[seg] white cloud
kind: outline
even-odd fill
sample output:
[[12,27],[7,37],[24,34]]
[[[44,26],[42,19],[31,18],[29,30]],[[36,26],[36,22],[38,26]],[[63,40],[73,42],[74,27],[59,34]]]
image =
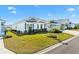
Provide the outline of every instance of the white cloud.
[[8,10],[16,10],[16,8],[14,7],[8,7]]
[[39,7],[39,5],[34,5],[35,7]]
[[14,7],[8,7],[8,11],[9,10],[12,12],[10,13],[16,14],[16,8]]
[[73,14],[72,16],[71,14],[72,17],[77,16]]
[[67,11],[76,11],[76,9],[74,8],[68,8]]
[[48,16],[52,16],[52,14],[50,13],[48,13]]
[[14,14],[16,14],[16,11],[10,11]]

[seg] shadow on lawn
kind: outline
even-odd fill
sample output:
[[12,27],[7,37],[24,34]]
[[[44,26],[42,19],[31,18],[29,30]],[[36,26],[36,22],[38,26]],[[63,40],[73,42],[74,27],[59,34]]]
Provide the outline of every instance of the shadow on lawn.
[[49,34],[47,37],[52,38],[53,40],[53,38],[58,41],[58,42],[63,44],[64,45],[68,45],[68,43],[64,43],[59,39],[58,39],[56,35]]

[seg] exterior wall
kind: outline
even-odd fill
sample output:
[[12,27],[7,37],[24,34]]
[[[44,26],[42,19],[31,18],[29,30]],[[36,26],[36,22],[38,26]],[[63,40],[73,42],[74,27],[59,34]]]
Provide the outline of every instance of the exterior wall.
[[55,24],[51,23],[53,24],[49,23],[51,24],[47,24],[47,29],[48,31],[54,28],[60,29],[61,24],[60,26],[60,24]]
[[24,32],[26,30],[24,29],[25,25],[24,27],[25,22],[22,22],[12,25],[12,29],[15,30]]
[[18,26],[16,26],[18,31],[20,31],[24,32],[25,31],[24,27],[25,27],[23,22],[19,24],[16,25]]
[[31,24],[33,26],[31,26],[33,30],[34,29],[41,29],[41,24],[42,24],[42,29],[46,28],[44,26],[45,23],[34,23],[36,22],[32,23],[34,22],[26,22],[27,26],[26,27],[27,32],[28,31]]
[[[28,32],[29,28],[31,25],[32,29],[41,29],[41,24],[42,24],[42,29],[46,28],[45,25],[44,25],[45,23],[37,23],[37,22],[21,22],[22,23],[14,24],[14,25],[12,25],[12,29],[24,32],[26,30]],[[38,24],[39,28],[37,27],[37,24]],[[27,24],[25,25],[25,23]],[[26,26],[26,27],[25,26]],[[26,29],[25,29],[26,28]]]
[[59,24],[69,24],[69,19],[60,19],[59,22]]
[[4,24],[6,22],[0,21],[0,22],[0,35],[4,35],[4,29],[5,31]]
[[16,25],[12,25],[11,27],[14,31],[16,29]]

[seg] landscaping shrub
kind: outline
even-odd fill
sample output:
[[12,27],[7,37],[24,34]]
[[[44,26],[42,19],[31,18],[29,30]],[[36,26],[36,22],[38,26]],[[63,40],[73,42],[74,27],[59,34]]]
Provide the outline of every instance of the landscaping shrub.
[[51,38],[55,38],[56,40],[57,36],[52,34],[48,34],[47,37]]
[[68,27],[67,29],[74,29],[72,27]]
[[74,28],[75,29],[79,29],[79,24],[76,24]]
[[42,29],[36,29],[35,28],[34,33],[41,33],[42,31]]
[[77,29],[76,25],[74,28],[75,29]]
[[59,40],[57,36],[58,35],[52,34],[50,34],[46,37],[53,38],[59,42],[61,42],[60,38]]
[[53,33],[62,33],[62,31],[56,28],[53,29],[48,32]]
[[3,38],[12,38],[12,36],[10,35],[8,35]]
[[42,30],[44,31],[42,32],[47,32],[47,28],[46,28]]
[[27,34],[28,33],[26,29],[24,32],[24,34]]
[[11,32],[12,32],[19,36],[22,36],[24,34],[22,32],[18,30],[19,31],[15,30],[11,30]]
[[27,34],[31,34],[42,33],[47,33],[48,32],[46,28],[44,29],[32,29],[33,28],[29,27],[28,33],[26,29],[24,32],[24,33],[18,30],[19,31],[15,30],[11,30],[11,32],[12,32],[19,36]]
[[32,34],[33,32],[32,27],[29,27],[28,34]]
[[36,29],[32,32],[37,33],[46,33],[47,31],[47,29]]

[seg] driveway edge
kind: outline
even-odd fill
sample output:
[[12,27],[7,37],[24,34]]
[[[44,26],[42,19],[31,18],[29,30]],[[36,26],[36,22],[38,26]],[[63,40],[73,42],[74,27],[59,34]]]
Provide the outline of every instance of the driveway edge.
[[49,47],[42,50],[35,53],[33,54],[43,54],[49,51],[58,47],[62,45],[62,43],[67,43],[68,42],[79,36],[79,35],[77,35],[71,38],[61,42],[61,43],[58,43]]

